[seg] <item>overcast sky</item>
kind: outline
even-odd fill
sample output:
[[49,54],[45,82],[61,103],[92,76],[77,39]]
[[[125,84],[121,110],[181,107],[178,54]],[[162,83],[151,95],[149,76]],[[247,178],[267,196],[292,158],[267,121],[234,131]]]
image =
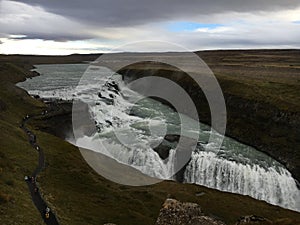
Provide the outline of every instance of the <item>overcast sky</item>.
[[[118,51],[162,51],[179,50],[171,46],[178,45],[187,50],[217,49],[256,48],[300,48],[300,0],[294,0],[167,0],[87,0],[83,1],[75,0],[32,0],[16,1],[0,0],[0,53],[10,54],[14,53],[23,54],[62,54],[103,52]],[[138,49],[131,49],[135,45],[125,46],[129,43],[148,41],[160,41],[159,48],[146,44]]]

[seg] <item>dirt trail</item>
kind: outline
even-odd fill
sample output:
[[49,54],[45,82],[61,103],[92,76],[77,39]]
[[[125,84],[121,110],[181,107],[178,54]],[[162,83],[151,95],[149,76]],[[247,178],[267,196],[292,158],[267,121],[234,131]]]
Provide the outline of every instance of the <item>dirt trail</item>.
[[50,209],[45,201],[40,194],[38,186],[36,182],[36,179],[39,173],[44,169],[45,165],[45,160],[44,153],[40,146],[37,143],[35,134],[31,131],[25,126],[28,121],[32,118],[41,115],[31,115],[33,116],[26,115],[28,116],[24,117],[22,121],[20,126],[23,130],[28,136],[29,140],[29,142],[34,149],[39,153],[38,161],[38,165],[31,175],[26,181],[28,185],[31,196],[34,203],[36,207],[40,213],[45,223],[49,225],[59,225],[58,221],[56,217],[52,211],[50,210],[48,219],[47,217],[46,219],[46,208]]

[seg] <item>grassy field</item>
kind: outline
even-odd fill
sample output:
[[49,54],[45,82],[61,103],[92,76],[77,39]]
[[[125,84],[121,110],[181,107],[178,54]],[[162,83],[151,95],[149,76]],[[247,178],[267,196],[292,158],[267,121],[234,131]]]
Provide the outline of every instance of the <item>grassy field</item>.
[[[87,165],[76,147],[48,133],[38,130],[37,121],[32,121],[31,128],[37,136],[37,142],[44,149],[46,158],[46,168],[38,178],[42,193],[57,215],[61,223],[74,225],[89,224],[102,224],[112,222],[121,225],[129,225],[154,224],[164,200],[169,196],[179,200],[199,203],[206,214],[214,216],[232,225],[240,216],[254,214],[268,218],[281,224],[287,224],[294,225],[300,222],[300,214],[271,205],[264,202],[255,200],[249,197],[226,193],[191,184],[180,184],[168,181],[145,187],[132,187],[116,184],[107,180],[96,173]],[[24,115],[39,113],[45,108],[44,104],[32,98],[24,91],[14,86],[13,82],[23,80],[25,76],[29,76],[26,70],[13,66],[6,70],[6,75],[0,83],[0,125],[1,129],[0,138],[1,143],[0,148],[0,224],[43,224],[39,214],[33,205],[23,176],[32,172],[37,164],[37,154],[29,144],[27,138],[19,127],[19,123]],[[17,80],[12,74],[22,74]],[[204,192],[204,195],[197,197],[196,194]],[[278,222],[279,218],[285,222]]]
[[197,53],[210,67],[214,73],[221,82],[225,82],[236,83],[236,85],[228,85],[224,88],[226,92],[241,96],[250,99],[261,100],[276,106],[278,108],[296,112],[300,112],[300,50],[250,50],[248,51],[215,51],[199,52]]

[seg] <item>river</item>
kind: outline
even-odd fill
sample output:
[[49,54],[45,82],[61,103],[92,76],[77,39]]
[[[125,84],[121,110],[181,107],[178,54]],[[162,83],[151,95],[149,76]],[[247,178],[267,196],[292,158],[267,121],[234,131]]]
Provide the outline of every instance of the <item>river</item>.
[[[69,141],[79,146],[88,148],[95,151],[99,151],[95,138],[100,138],[113,157],[119,161],[135,168],[150,176],[166,179],[172,179],[172,167],[168,160],[163,160],[152,148],[162,141],[164,128],[167,133],[174,134],[180,133],[180,122],[178,114],[171,108],[153,99],[147,98],[132,104],[140,95],[129,89],[123,82],[120,75],[108,76],[108,69],[104,68],[97,75],[92,82],[78,84],[80,79],[88,67],[88,64],[57,64],[55,65],[37,65],[36,69],[41,75],[17,84],[33,95],[38,95],[44,98],[57,98],[66,100],[79,99],[89,103],[91,116],[94,118],[98,133],[90,136],[85,136]],[[253,148],[225,136],[221,149],[215,149],[214,143],[208,142],[212,130],[205,124],[199,124],[200,130],[195,128],[193,119],[185,118],[188,124],[184,130],[185,136],[199,136],[197,147],[192,153],[191,158],[185,169],[183,176],[183,182],[194,183],[223,191],[245,195],[293,210],[300,211],[300,192],[291,174],[278,162]],[[113,133],[116,129],[126,137],[130,136],[124,146]],[[170,148],[169,159],[174,156],[174,149]],[[119,90],[115,90],[110,86],[116,84]],[[151,124],[151,130],[148,129]]]

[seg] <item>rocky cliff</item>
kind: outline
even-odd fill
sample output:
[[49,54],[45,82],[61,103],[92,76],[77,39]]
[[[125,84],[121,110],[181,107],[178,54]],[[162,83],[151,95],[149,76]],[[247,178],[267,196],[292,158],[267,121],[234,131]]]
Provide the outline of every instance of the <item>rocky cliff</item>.
[[[287,167],[298,181],[300,180],[300,153],[299,149],[300,143],[300,85],[299,80],[300,68],[290,65],[299,58],[299,51],[225,51],[223,52],[203,52],[199,53],[208,63],[215,74],[223,91],[225,99],[227,111],[227,126],[226,135],[234,138],[241,142],[252,146],[276,159]],[[185,73],[169,66],[163,65],[153,67],[152,63],[142,62],[144,63],[134,64],[124,68],[119,71],[123,76],[125,81],[128,83],[136,79],[147,76],[159,76],[171,79],[184,88],[193,100],[198,110],[199,117],[202,123],[210,124],[211,119],[208,104],[205,96],[197,84]],[[284,56],[287,58],[282,62],[279,58]]]

